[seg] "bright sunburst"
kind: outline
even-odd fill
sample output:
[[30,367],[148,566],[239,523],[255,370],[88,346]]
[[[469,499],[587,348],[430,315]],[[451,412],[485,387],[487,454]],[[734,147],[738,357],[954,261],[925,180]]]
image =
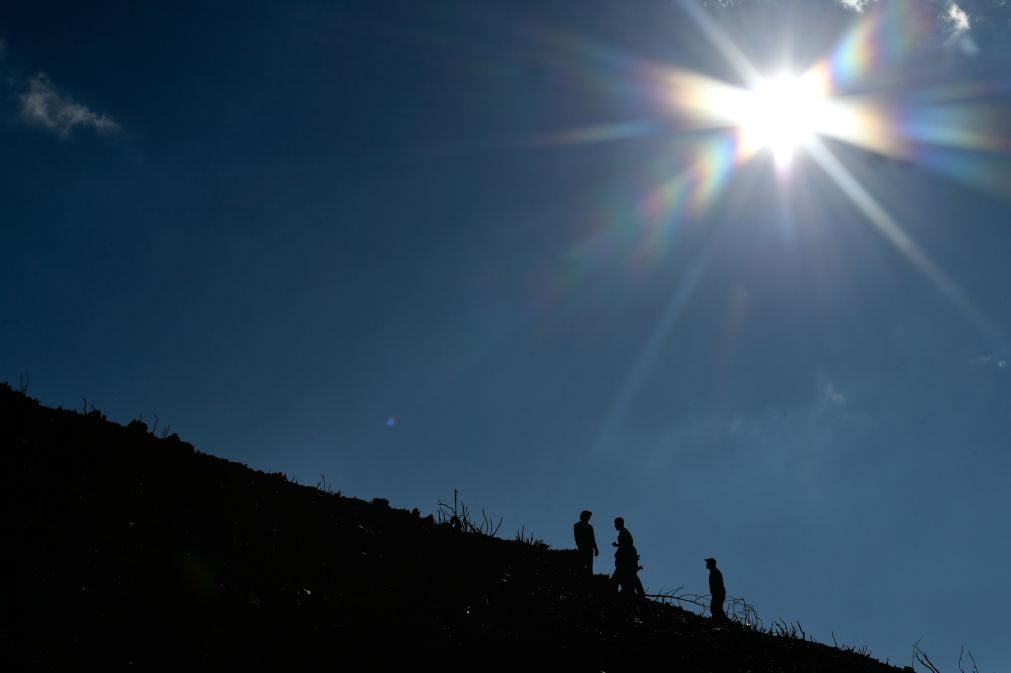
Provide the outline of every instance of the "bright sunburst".
[[[580,43],[580,51],[606,64],[605,72],[633,70],[636,77],[600,83],[619,92],[633,79],[636,96],[642,84],[663,110],[661,124],[654,117],[569,129],[528,140],[536,145],[564,145],[644,137],[670,129],[676,158],[663,162],[630,215],[635,219],[618,218],[571,254],[582,266],[567,268],[551,290],[558,296],[597,261],[607,259],[634,240],[634,266],[662,259],[683,226],[700,217],[723,196],[730,212],[741,213],[750,200],[727,192],[736,175],[743,177],[741,189],[753,188],[760,173],[743,168],[762,154],[774,158],[781,188],[818,184],[810,179],[800,180],[799,169],[819,171],[892,246],[1000,353],[1007,348],[1001,332],[948,273],[937,263],[835,152],[846,145],[852,158],[864,154],[871,166],[894,158],[898,165],[921,167],[1006,198],[1011,191],[1011,80],[955,81],[925,77],[906,78],[903,70],[929,47],[933,17],[930,3],[896,1],[871,4],[820,60],[793,63],[799,70],[761,72],[696,0],[679,0],[681,8],[727,67],[730,77],[721,79],[668,64],[640,61]],[[714,252],[712,244],[692,259],[620,389],[600,437],[605,438],[619,424],[654,365]],[[961,31],[968,19],[951,14],[948,19]],[[779,200],[792,223],[792,198]],[[800,153],[811,159],[802,166],[794,160]]]
[[743,104],[737,115],[743,150],[749,154],[764,150],[770,150],[778,165],[783,166],[789,164],[797,150],[813,139],[815,133],[824,130],[829,126],[830,114],[825,92],[814,77],[800,77],[783,74],[772,78],[760,80],[744,99]]

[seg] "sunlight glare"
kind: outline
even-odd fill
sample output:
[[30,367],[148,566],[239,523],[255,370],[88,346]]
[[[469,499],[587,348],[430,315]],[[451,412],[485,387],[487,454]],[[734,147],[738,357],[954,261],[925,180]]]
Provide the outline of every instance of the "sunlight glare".
[[815,78],[782,75],[762,80],[751,90],[745,105],[737,114],[743,148],[750,155],[766,148],[771,151],[777,164],[782,166],[789,164],[796,150],[807,143],[824,125],[827,109],[825,93]]

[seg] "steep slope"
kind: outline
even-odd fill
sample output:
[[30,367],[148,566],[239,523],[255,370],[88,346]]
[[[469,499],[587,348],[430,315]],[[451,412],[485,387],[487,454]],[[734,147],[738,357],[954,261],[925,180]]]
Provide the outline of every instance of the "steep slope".
[[0,384],[0,490],[3,500],[3,613],[0,622],[0,662],[21,669],[81,668],[85,664],[206,670],[303,669],[320,666],[372,670],[425,669],[639,671],[707,671],[885,673],[899,670],[866,657],[799,640],[773,637],[737,627],[717,630],[695,614],[651,603],[634,608],[619,600],[606,577],[582,580],[573,571],[571,553],[459,531],[383,505],[326,493],[198,452],[176,436],[158,440],[139,421],[124,427],[107,421],[99,414],[50,409]]

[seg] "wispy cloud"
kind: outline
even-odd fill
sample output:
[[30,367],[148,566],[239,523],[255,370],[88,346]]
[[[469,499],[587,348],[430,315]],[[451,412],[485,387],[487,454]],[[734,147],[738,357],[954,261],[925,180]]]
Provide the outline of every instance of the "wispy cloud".
[[965,10],[953,1],[948,3],[946,11],[941,15],[940,19],[944,30],[948,36],[945,42],[945,46],[957,48],[969,56],[977,56],[980,50],[970,31],[971,27],[970,17]]
[[977,356],[969,361],[969,366],[985,366],[994,367],[1000,369],[1005,369],[1011,365],[1007,359],[997,358],[990,356]]
[[839,4],[845,8],[857,12],[863,12],[867,6],[877,0],[838,0]]
[[832,384],[830,383],[825,385],[822,392],[825,400],[837,406],[844,406],[847,402],[847,397]]
[[19,95],[22,120],[29,124],[47,129],[66,139],[76,127],[89,127],[100,133],[113,133],[121,130],[119,125],[110,117],[96,113],[87,107],[75,102],[59,90],[45,73],[40,73],[28,79],[27,90]]

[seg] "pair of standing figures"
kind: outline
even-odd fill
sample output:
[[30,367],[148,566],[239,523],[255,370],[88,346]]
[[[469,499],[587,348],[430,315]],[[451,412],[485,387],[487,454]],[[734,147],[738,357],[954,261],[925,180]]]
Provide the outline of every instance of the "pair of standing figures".
[[[639,565],[639,556],[634,544],[632,535],[624,525],[623,517],[618,517],[613,521],[618,534],[617,541],[612,543],[615,548],[615,568],[612,579],[622,592],[640,598],[644,597],[645,593],[638,575]],[[580,562],[580,569],[585,576],[593,576],[593,558],[599,554],[593,529],[589,522],[592,513],[588,510],[582,510],[579,521],[574,526],[574,535]]]
[[[645,593],[637,571],[641,569],[638,553],[634,545],[632,535],[624,525],[623,517],[618,517],[613,521],[618,534],[617,541],[611,544],[615,547],[615,569],[612,579],[624,595],[628,594],[638,598],[643,598]],[[593,558],[599,554],[593,529],[589,522],[592,512],[583,509],[578,522],[574,524],[574,535],[580,562],[580,569],[587,576],[593,576]],[[710,610],[714,621],[721,622],[728,621],[723,609],[726,593],[721,571],[716,566],[716,560],[708,557],[705,561],[709,574],[709,581],[711,600]]]

